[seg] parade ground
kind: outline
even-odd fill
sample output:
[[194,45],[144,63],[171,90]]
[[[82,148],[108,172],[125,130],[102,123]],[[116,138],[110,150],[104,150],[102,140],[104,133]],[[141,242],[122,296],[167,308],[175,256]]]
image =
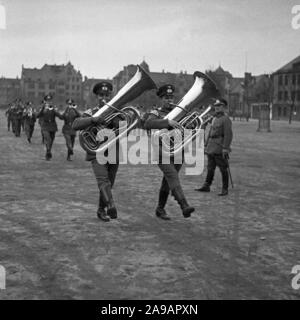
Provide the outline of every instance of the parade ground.
[[0,290],[0,299],[217,299],[300,299],[300,289],[292,287],[292,268],[300,263],[300,194],[299,190],[300,170],[300,122],[272,121],[271,126],[272,132],[257,132],[258,121],[233,121],[234,136],[230,161],[234,189],[229,188],[229,197],[218,197],[222,179],[218,170],[210,193],[199,193],[193,189],[202,185],[206,171],[200,176],[186,176],[182,170],[181,180],[188,202],[196,208],[191,218],[184,219],[177,203],[170,197],[166,209],[171,217],[171,221],[164,221],[154,216],[162,174],[156,165],[120,165],[113,193],[118,211],[118,219],[106,223],[97,219],[98,189],[89,163],[84,160],[85,155],[76,139],[74,162],[66,162],[66,147],[59,120],[59,131],[54,142],[52,161],[44,161],[45,150],[41,143],[40,126],[36,124],[32,144],[28,144],[23,131],[19,139],[7,131],[6,118],[0,111],[0,265],[6,269],[6,289]]

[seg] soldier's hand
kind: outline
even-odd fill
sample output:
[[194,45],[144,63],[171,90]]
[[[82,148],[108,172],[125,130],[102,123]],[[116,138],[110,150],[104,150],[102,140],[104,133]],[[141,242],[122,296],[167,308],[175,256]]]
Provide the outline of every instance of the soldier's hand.
[[168,119],[168,122],[169,126],[170,126],[177,129],[181,129],[181,125],[176,121]]
[[222,152],[223,158],[228,160],[229,158],[229,150],[227,149],[223,149]]

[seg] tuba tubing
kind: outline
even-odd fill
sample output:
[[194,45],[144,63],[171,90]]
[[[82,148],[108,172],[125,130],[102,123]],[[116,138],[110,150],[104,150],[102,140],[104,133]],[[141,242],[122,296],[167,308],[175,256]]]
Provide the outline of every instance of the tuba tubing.
[[[147,90],[156,89],[158,88],[152,79],[140,65],[137,65],[137,70],[135,74],[117,93],[114,97],[92,116],[93,117],[101,116],[108,124],[119,114],[125,116],[125,119],[129,125],[126,131],[122,131],[122,136],[129,133],[133,129],[140,119],[140,112],[133,107],[126,107],[121,109],[125,104],[135,99]],[[93,125],[88,128],[79,132],[79,142],[84,150],[89,153],[94,154],[98,151],[106,150],[111,144],[115,143],[117,139],[119,139],[118,131],[116,128],[116,138],[108,142],[99,142],[97,138],[98,132],[105,128],[100,125]]]
[[[201,114],[196,111],[190,112],[197,105],[203,105],[211,99],[220,96],[220,94],[215,83],[206,75],[198,71],[194,72],[194,84],[181,100],[177,104],[174,109],[163,118],[177,121],[181,125],[181,129],[174,129],[169,131],[161,130],[154,134],[159,136],[161,143],[161,151],[166,155],[173,156],[182,151],[184,147],[188,145],[192,141],[199,135],[203,126],[206,121],[208,116],[212,109],[211,106],[207,107]],[[191,133],[184,141],[184,130],[189,128],[192,127]],[[174,141],[172,147],[170,145],[170,140]],[[175,142],[173,138],[171,138],[175,136]],[[157,139],[153,140],[157,142]]]

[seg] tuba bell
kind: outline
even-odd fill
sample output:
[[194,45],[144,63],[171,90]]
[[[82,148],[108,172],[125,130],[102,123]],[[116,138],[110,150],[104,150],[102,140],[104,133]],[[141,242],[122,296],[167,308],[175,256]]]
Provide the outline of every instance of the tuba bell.
[[[132,106],[127,106],[122,108],[125,104],[135,99],[147,90],[157,89],[156,85],[152,79],[140,65],[137,65],[137,70],[135,74],[118,92],[115,96],[93,115],[93,117],[102,116],[106,123],[106,125],[93,125],[84,130],[81,130],[79,134],[79,141],[82,148],[89,153],[94,153],[103,151],[107,149],[119,139],[128,134],[137,124],[140,120],[140,112]],[[99,141],[98,137],[98,133],[109,125],[118,115],[126,122],[126,126],[112,129],[114,132],[114,139],[110,139],[103,141]]]
[[155,142],[159,142],[161,150],[165,155],[175,156],[176,154],[180,152],[192,141],[198,136],[205,125],[211,120],[213,109],[210,105],[204,108],[203,112],[191,111],[197,106],[203,106],[208,104],[212,99],[220,96],[219,90],[218,90],[216,85],[206,74],[196,71],[194,74],[194,84],[179,102],[175,105],[174,109],[167,114],[164,119],[175,120],[180,124],[180,129],[176,128],[171,130],[163,129],[155,133],[157,139],[152,140]]

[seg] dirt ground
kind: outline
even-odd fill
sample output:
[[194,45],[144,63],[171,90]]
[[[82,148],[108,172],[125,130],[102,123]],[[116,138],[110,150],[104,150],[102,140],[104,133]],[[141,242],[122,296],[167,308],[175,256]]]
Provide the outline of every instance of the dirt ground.
[[300,299],[300,291],[292,288],[292,267],[300,263],[300,203],[299,190],[300,168],[300,123],[272,122],[272,133],[256,133],[257,122],[233,122],[234,137],[231,167],[235,187],[225,199],[217,196],[221,181],[218,171],[210,194],[200,194],[193,189],[203,183],[204,176],[182,176],[182,183],[190,204],[197,209],[190,219],[184,219],[176,202],[171,198],[166,208],[173,220],[165,221],[157,219],[154,214],[161,177],[159,169],[154,165],[122,165],[119,170],[114,191],[119,218],[108,223],[104,223],[96,218],[98,191],[90,166],[85,160],[77,139],[74,162],[66,162],[66,147],[60,130],[53,147],[54,159],[46,163],[38,124],[35,130],[32,144],[28,145],[23,132],[21,138],[17,138],[7,131],[5,117],[2,111],[0,117],[0,264],[6,268],[6,290],[0,290],[0,299]]

